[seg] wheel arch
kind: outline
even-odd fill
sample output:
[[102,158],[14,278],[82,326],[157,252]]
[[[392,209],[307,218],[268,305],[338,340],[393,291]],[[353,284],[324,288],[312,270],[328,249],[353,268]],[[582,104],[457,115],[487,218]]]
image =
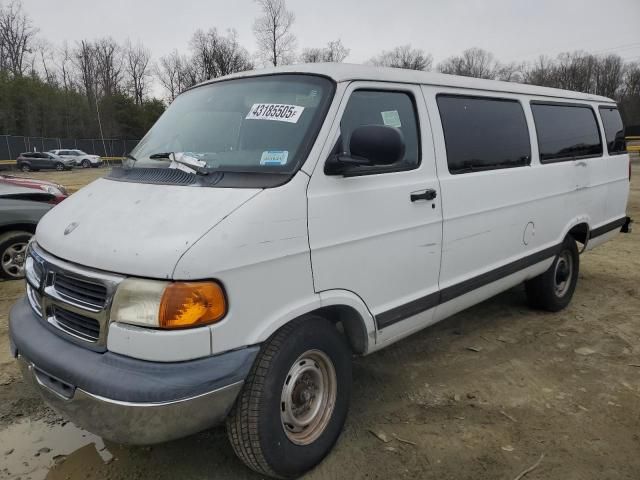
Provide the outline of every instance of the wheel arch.
[[20,231],[27,232],[31,234],[35,234],[37,224],[23,223],[15,224],[0,225],[0,235],[13,231]]
[[336,327],[347,339],[353,353],[360,355],[364,355],[368,353],[375,342],[376,334],[374,319],[362,299],[352,292],[341,290],[319,292],[312,301],[305,302],[304,306],[299,306],[286,314],[280,316],[276,322],[268,322],[268,326],[257,337],[255,343],[261,343],[283,327],[302,318],[315,315],[320,316],[334,323]]
[[590,227],[590,219],[586,214],[572,219],[567,225],[562,233],[561,237],[559,238],[559,242],[562,242],[570,234],[575,240],[581,244],[579,251],[581,253],[585,250],[589,239]]

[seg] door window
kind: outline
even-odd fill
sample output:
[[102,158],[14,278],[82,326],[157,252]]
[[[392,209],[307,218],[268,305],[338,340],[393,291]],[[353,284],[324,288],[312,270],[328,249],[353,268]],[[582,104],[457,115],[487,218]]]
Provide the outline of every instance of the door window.
[[378,90],[358,90],[353,92],[344,111],[340,126],[341,139],[338,146],[344,154],[350,154],[349,143],[353,131],[360,126],[369,125],[385,125],[399,129],[403,135],[406,147],[404,156],[400,161],[388,166],[371,166],[361,167],[353,173],[358,174],[379,173],[417,168],[420,162],[420,151],[418,122],[413,98],[409,93]]
[[520,101],[506,99],[442,94],[436,97],[443,127],[449,172],[453,174],[469,173],[475,171],[524,166],[529,164],[531,151],[529,134],[526,120]]

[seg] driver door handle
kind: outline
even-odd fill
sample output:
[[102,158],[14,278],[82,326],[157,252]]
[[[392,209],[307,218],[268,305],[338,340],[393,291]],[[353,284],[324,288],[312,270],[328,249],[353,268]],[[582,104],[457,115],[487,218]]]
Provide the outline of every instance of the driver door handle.
[[414,202],[422,200],[428,201],[433,200],[437,197],[437,193],[435,189],[427,189],[423,191],[413,192],[410,194],[410,198],[411,202]]

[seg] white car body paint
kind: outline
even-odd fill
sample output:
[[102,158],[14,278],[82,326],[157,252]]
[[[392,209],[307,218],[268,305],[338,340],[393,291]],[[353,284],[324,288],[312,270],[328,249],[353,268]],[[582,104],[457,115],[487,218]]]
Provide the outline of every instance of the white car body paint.
[[[126,275],[182,281],[212,279],[222,282],[230,307],[225,319],[211,326],[176,332],[165,332],[113,323],[107,347],[121,354],[153,361],[176,361],[205,356],[261,343],[286,323],[323,307],[346,306],[358,313],[367,338],[365,353],[370,353],[545,271],[553,260],[548,257],[417,312],[408,309],[405,318],[380,329],[375,317],[446,291],[561,243],[572,227],[585,223],[591,231],[624,217],[629,188],[627,154],[609,156],[605,145],[602,157],[541,165],[530,100],[573,102],[593,107],[614,104],[605,97],[532,86],[420,72],[349,65],[305,64],[233,75],[224,79],[285,72],[325,75],[337,82],[335,96],[309,156],[290,181],[278,187],[262,189],[165,186],[100,180],[81,190],[45,216],[37,229],[37,242],[52,255],[83,266]],[[412,93],[420,122],[421,166],[415,170],[357,177],[327,176],[323,165],[338,138],[340,118],[350,94],[357,88],[388,89]],[[439,92],[515,99],[521,103],[527,121],[531,146],[531,165],[524,167],[450,175],[436,96]],[[433,188],[438,192],[434,201],[410,203],[410,192]],[[617,229],[587,241],[588,250],[616,235]],[[74,222],[79,226],[65,237],[65,228]],[[605,131],[597,114],[601,137]]]
[[[185,186],[173,186],[168,191],[166,186],[99,179],[68,198],[63,209],[53,209],[51,214],[44,217],[38,225],[36,236],[39,245],[48,252],[64,260],[101,270],[136,276],[164,279],[170,278],[177,261],[186,250],[220,221],[260,191],[256,189],[231,189],[197,188]],[[64,231],[73,222],[78,226],[65,236]]]
[[176,362],[205,357],[211,355],[210,327],[203,327],[172,331],[156,330],[117,322],[113,322],[110,327],[107,342],[107,349],[113,352],[149,361],[164,362]]

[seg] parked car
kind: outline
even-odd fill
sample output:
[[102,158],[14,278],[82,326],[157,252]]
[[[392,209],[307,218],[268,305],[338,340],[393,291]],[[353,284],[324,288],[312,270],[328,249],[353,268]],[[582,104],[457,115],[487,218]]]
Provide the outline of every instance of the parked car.
[[18,169],[25,172],[42,170],[47,169],[54,169],[59,171],[70,170],[75,166],[75,160],[61,157],[52,153],[46,152],[26,152],[19,155],[16,161]]
[[41,217],[53,207],[52,200],[54,196],[50,193],[29,188],[6,184],[0,184],[0,279],[16,279],[23,278],[26,255],[27,245],[36,229],[37,224]]
[[53,195],[52,203],[57,204],[69,196],[66,190],[62,185],[44,180],[6,175],[0,174],[0,194],[2,190],[2,185],[15,185],[27,188],[32,188],[49,193],[49,194]]
[[353,355],[366,355],[523,282],[531,307],[556,312],[569,305],[578,281],[581,254],[630,229],[626,208],[629,189],[629,155],[613,138],[623,125],[614,100],[600,96],[514,83],[396,69],[337,64],[303,64],[239,74],[206,82],[178,96],[129,156],[130,163],[79,191],[42,218],[28,252],[26,297],[11,309],[9,324],[12,350],[26,377],[53,407],[77,424],[109,440],[144,445],[188,435],[224,421],[235,453],[262,476],[296,478],[325,458],[339,436],[349,409]]
[[102,165],[102,160],[100,156],[96,155],[91,155],[81,150],[75,149],[63,149],[59,150],[50,150],[49,152],[57,155],[63,158],[70,159],[74,160],[76,166],[80,166],[83,168],[98,167]]

